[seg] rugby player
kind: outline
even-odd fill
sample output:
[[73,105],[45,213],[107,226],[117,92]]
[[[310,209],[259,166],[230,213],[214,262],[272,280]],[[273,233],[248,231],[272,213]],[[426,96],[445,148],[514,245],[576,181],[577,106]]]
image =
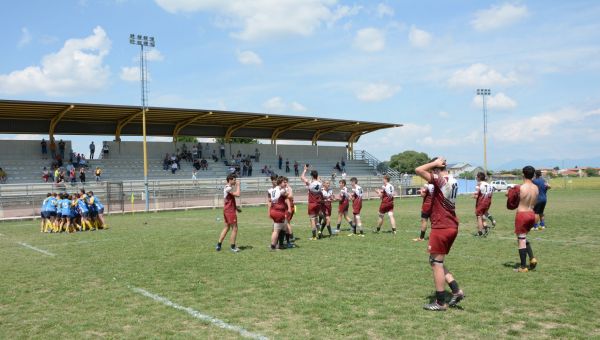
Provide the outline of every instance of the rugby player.
[[279,177],[276,181],[277,185],[269,190],[270,199],[269,210],[269,215],[273,222],[273,228],[271,238],[271,250],[273,251],[277,249],[277,244],[280,232],[285,232],[287,227],[286,218],[286,213],[288,213],[290,209],[287,199],[285,186],[283,178]]
[[301,175],[301,180],[306,186],[308,190],[308,215],[310,220],[310,224],[312,235],[311,240],[317,240],[317,220],[321,209],[322,193],[322,184],[319,178],[318,172],[315,169],[310,172],[311,179],[310,180],[306,178],[306,173],[309,168],[309,164],[306,164],[303,171]]
[[390,178],[387,174],[383,176],[383,184],[381,188],[376,190],[376,193],[380,196],[381,200],[379,211],[376,233],[379,233],[382,225],[384,221],[385,213],[389,216],[393,234],[396,235],[396,226],[393,209],[394,209],[394,186],[390,183]]
[[493,188],[490,184],[486,182],[486,175],[482,172],[478,172],[476,178],[477,176],[477,185],[473,194],[473,198],[476,200],[475,211],[476,218],[477,220],[478,230],[473,236],[483,237],[487,236],[489,232],[489,228],[487,225],[485,216],[487,215],[492,202]]
[[360,233],[358,236],[364,237],[364,234],[360,215],[362,207],[362,200],[363,192],[362,188],[358,185],[358,181],[356,177],[353,177],[349,180],[351,181],[352,191],[350,196],[352,201],[353,215],[353,220],[352,233],[347,236],[357,235],[356,233],[358,228]]
[[541,170],[535,170],[535,178],[533,182],[538,188],[538,196],[537,201],[534,207],[534,211],[536,215],[536,222],[534,225],[533,230],[538,230],[538,226],[539,224],[539,229],[544,230],[545,228],[544,212],[547,201],[547,190],[552,187],[546,182],[542,176]]
[[[520,262],[519,267],[515,270],[518,272],[527,272],[531,269],[535,269],[538,263],[537,259],[534,257],[532,248],[530,243],[527,239],[527,235],[535,223],[535,214],[533,210],[538,198],[538,188],[532,181],[536,170],[531,166],[525,166],[522,171],[524,179],[522,184],[519,189],[519,203],[515,218],[515,233],[517,237]],[[529,269],[526,266],[526,261],[528,255],[530,259]]]
[[346,185],[347,184],[345,179],[339,180],[340,191],[339,195],[337,199],[339,201],[338,212],[338,218],[337,222],[336,233],[339,233],[342,220],[343,218],[349,223],[352,228],[353,226],[352,219],[348,216],[349,202],[349,194]]
[[431,184],[425,184],[420,190],[420,194],[423,199],[421,210],[421,225],[420,234],[419,238],[412,239],[416,242],[424,241],[427,228],[427,222],[430,218],[431,212],[432,194],[433,196],[434,186]]
[[318,237],[321,238],[323,233],[324,228],[327,227],[328,232],[330,237],[331,235],[332,237],[331,221],[332,201],[334,198],[333,190],[330,186],[330,181],[323,181],[322,195],[323,199],[321,207],[321,211],[324,216],[324,220],[318,233]]
[[237,212],[236,197],[240,197],[240,184],[237,180],[235,174],[229,174],[226,178],[227,183],[224,188],[224,205],[223,209],[224,221],[224,227],[221,233],[216,247],[216,251],[220,251],[224,240],[229,230],[231,230],[230,241],[230,250],[235,253],[241,251],[236,246],[236,240],[238,229]]

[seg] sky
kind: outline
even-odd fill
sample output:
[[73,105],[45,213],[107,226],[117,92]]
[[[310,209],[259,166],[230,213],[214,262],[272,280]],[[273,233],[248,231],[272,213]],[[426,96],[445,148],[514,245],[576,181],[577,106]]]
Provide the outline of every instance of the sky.
[[[136,105],[140,104],[139,49],[129,44],[129,33],[155,36],[157,47],[149,52],[149,105],[300,115],[403,124],[403,127],[375,132],[362,137],[354,148],[365,149],[382,160],[408,149],[446,157],[451,162],[483,163],[483,126],[482,99],[476,95],[476,88],[489,88],[487,150],[490,169],[512,160],[569,159],[600,157],[600,1],[469,1],[465,0],[381,1],[312,0],[78,0],[44,1],[9,1],[0,13],[0,36],[4,44],[0,58],[0,99],[11,99]],[[86,151],[90,141],[112,140],[108,137],[65,137],[73,140],[76,151]],[[3,135],[3,139],[37,139],[43,136]]]

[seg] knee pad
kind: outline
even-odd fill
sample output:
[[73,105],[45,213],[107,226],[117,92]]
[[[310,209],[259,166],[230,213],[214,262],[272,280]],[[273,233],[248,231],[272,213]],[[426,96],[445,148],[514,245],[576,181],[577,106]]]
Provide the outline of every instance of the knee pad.
[[526,234],[518,234],[517,236],[518,240],[526,240]]
[[430,255],[429,260],[430,265],[439,265],[443,266],[444,262],[443,260],[437,260],[433,257],[431,256]]

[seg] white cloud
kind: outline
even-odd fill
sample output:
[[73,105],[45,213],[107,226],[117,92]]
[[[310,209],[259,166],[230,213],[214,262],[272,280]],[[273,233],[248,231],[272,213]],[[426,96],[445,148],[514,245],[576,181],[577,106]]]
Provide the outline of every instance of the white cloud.
[[70,39],[66,41],[60,51],[44,56],[40,65],[29,66],[22,70],[17,70],[10,73],[0,75],[0,93],[15,95],[24,93],[41,92],[49,96],[74,95],[103,88],[108,81],[110,73],[109,66],[102,64],[111,47],[111,42],[102,28],[98,26],[93,30],[93,34],[83,39]]
[[572,108],[566,108],[556,111],[543,113],[522,119],[512,119],[498,122],[498,126],[503,127],[500,129],[492,129],[492,136],[497,140],[508,143],[538,142],[545,137],[551,143],[556,144],[556,140],[570,141],[569,138],[562,138],[561,136],[568,135],[577,138],[588,138],[581,133],[590,124],[589,119],[600,116],[600,109],[590,110],[584,111]]
[[263,103],[263,107],[269,112],[280,113],[285,112],[288,108],[296,112],[302,112],[308,110],[305,106],[295,101],[290,102],[292,103],[288,103],[282,98],[277,96],[269,99]]
[[475,17],[471,22],[472,26],[478,31],[488,31],[508,26],[515,23],[529,15],[527,7],[524,5],[520,5],[505,3],[499,6],[495,4],[488,9],[479,11],[475,13]]
[[422,48],[427,46],[431,43],[432,35],[426,31],[418,29],[413,25],[412,25],[409,31],[409,35],[408,35],[410,43],[414,46],[417,47]]
[[32,38],[32,37],[28,29],[29,28],[23,27],[21,30],[21,36],[17,45],[19,48],[23,47],[27,45],[31,42]]
[[383,50],[385,46],[385,36],[384,32],[378,29],[372,28],[365,28],[357,31],[354,41],[354,46],[364,51],[371,52],[375,52]]
[[486,87],[495,86],[510,86],[518,83],[519,79],[515,72],[510,72],[505,75],[493,69],[487,65],[479,63],[475,63],[467,68],[455,71],[448,81],[449,87],[475,87],[482,86]]
[[307,108],[303,105],[295,101],[291,103],[291,109],[297,112],[302,112],[307,111]]
[[377,7],[377,13],[378,17],[393,16],[394,16],[395,13],[393,8],[383,3],[379,3]]
[[[494,95],[488,96],[486,99],[486,106],[491,110],[495,110],[500,111],[513,109],[517,107],[517,102],[505,94],[501,92]],[[475,96],[472,101],[473,106],[480,108],[482,107],[482,96]]]
[[164,59],[164,57],[158,49],[154,48],[146,52],[146,59],[149,61],[163,61]]
[[358,91],[357,90],[356,96],[359,100],[363,101],[374,102],[381,101],[390,98],[400,91],[402,87],[398,86],[391,85],[384,83],[370,83],[365,86]]
[[120,77],[122,80],[132,82],[136,81],[140,81],[140,68],[136,66],[132,67],[123,67],[121,68]]
[[259,55],[252,51],[247,50],[249,51],[242,51],[237,53],[238,60],[241,64],[248,65],[260,65],[262,64],[262,60]]
[[323,24],[330,24],[344,17],[357,13],[359,7],[335,6],[338,0],[256,0],[252,1],[242,0],[230,0],[226,1],[214,0],[154,0],[160,7],[171,13],[185,13],[202,11],[209,12],[214,12],[225,17],[221,20],[238,29],[232,36],[247,41],[264,39],[272,37],[294,35],[309,36]]
[[283,100],[281,97],[274,97],[267,100],[264,104],[263,102],[263,107],[269,112],[280,112],[284,111],[287,107],[287,105]]
[[449,117],[451,115],[448,112],[444,111],[440,111],[438,114],[440,117],[445,118]]

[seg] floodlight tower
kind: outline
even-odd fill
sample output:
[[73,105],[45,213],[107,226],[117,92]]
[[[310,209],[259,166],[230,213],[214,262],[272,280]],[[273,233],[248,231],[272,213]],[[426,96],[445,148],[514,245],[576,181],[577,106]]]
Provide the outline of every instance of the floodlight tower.
[[147,62],[144,48],[155,47],[155,41],[154,37],[142,36],[143,35],[130,34],[129,39],[130,44],[140,46],[140,67],[141,93],[142,124],[143,134],[143,148],[144,170],[145,205],[145,211],[149,212],[149,199],[148,176],[147,146],[146,139],[146,122],[147,100]]
[[484,137],[483,141],[484,159],[484,170],[487,177],[487,170],[488,172],[487,163],[487,115],[486,96],[492,95],[491,94],[491,90],[489,89],[477,89],[477,95],[481,95],[482,97],[483,109],[483,125]]

